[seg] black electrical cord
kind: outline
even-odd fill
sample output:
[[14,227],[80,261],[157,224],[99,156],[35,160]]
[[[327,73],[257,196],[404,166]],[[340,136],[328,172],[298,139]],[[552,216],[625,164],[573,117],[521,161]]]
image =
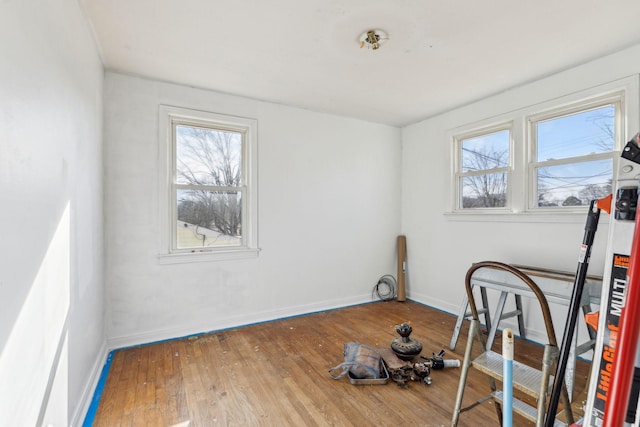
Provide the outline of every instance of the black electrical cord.
[[383,301],[390,301],[396,298],[396,294],[397,284],[396,279],[391,275],[383,275],[379,280],[373,289],[372,296],[375,294]]

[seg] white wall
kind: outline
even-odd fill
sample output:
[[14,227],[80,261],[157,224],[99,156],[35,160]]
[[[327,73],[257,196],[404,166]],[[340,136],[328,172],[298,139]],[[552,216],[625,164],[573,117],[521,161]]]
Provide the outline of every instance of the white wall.
[[[449,198],[449,148],[446,134],[451,129],[640,72],[639,46],[418,123],[401,130],[386,126],[113,73],[105,75],[104,182],[102,145],[103,71],[86,22],[75,0],[4,1],[0,7],[0,183],[2,235],[0,239],[0,390],[0,419],[5,425],[75,425],[82,421],[106,354],[105,327],[111,348],[369,301],[373,285],[382,274],[395,273],[395,235],[408,234],[409,297],[454,313],[463,295],[463,276],[472,262],[487,259],[565,269],[575,268],[584,222],[543,223],[454,221],[444,215]],[[158,104],[167,104],[259,119],[259,258],[253,259],[177,265],[159,265],[158,146]],[[604,223],[598,233],[590,271],[602,273],[607,229]],[[638,117],[629,118],[632,134],[638,126]],[[103,240],[103,184],[106,236]]]
[[[106,275],[109,346],[114,348],[368,301],[379,276],[395,272],[395,241],[400,222],[400,131],[396,128],[202,90],[107,72],[105,83],[105,203]],[[164,104],[258,119],[259,243],[261,251],[257,259],[162,265],[158,263],[161,208],[158,204],[158,104]]]
[[[579,248],[583,238],[586,215],[574,217],[566,222],[492,222],[471,220],[460,221],[444,214],[450,208],[450,141],[447,133],[452,129],[554,99],[566,95],[637,74],[640,70],[640,45],[437,116],[402,129],[403,160],[402,169],[402,232],[407,235],[409,260],[409,294],[411,298],[456,314],[464,294],[464,275],[473,262],[489,260],[544,267],[575,272],[578,264]],[[604,220],[598,228],[589,273],[603,274],[608,222]],[[630,107],[633,114],[627,118],[628,132],[626,138],[632,137],[638,130],[638,107],[637,100]],[[554,310],[556,328],[562,330],[566,317],[566,310]],[[543,337],[543,326],[534,320],[530,325],[534,337]]]
[[22,0],[1,2],[0,7],[0,51],[2,55],[0,74],[0,220],[2,227],[0,243],[0,424],[9,426],[46,425],[63,426],[80,423],[93,392],[95,377],[106,355],[104,328],[102,237],[102,103],[103,69],[88,26],[76,0]]

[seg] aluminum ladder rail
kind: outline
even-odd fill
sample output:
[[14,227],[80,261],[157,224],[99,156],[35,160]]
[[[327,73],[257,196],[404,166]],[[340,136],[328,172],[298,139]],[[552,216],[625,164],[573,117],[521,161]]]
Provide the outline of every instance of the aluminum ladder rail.
[[[507,298],[508,292],[502,290],[497,306],[494,318],[496,328],[500,321],[512,317],[517,317],[520,337],[524,338],[526,333],[524,323],[521,295],[514,294],[516,309],[508,313],[504,313],[504,308]],[[495,328],[492,328],[492,323],[488,301],[486,286],[478,285],[482,302],[482,308],[478,309],[478,314],[484,315],[485,325],[490,334],[486,344],[490,348],[495,336]],[[463,321],[472,319],[472,313],[468,311],[469,303],[467,295],[465,294],[449,346],[451,350],[455,350]],[[474,287],[473,282],[470,286]]]
[[[543,314],[548,341],[545,347],[542,365],[540,370],[528,366],[520,362],[513,361],[513,388],[534,398],[537,403],[536,408],[518,399],[513,398],[513,411],[534,422],[541,427],[544,423],[546,406],[552,380],[552,367],[558,352],[556,337],[548,304],[543,293],[531,278],[517,268],[503,263],[492,261],[477,262],[466,272],[465,285],[472,316],[457,395],[451,424],[455,427],[462,412],[469,410],[490,399],[494,401],[499,423],[502,424],[502,391],[497,389],[496,380],[503,381],[503,360],[501,355],[486,348],[484,338],[480,329],[479,315],[472,290],[471,279],[474,272],[481,268],[491,268],[504,270],[514,275],[524,282],[536,296]],[[490,394],[465,407],[462,406],[467,376],[470,368],[477,369],[487,375],[491,392]],[[563,387],[561,398],[567,423],[571,425],[574,421],[569,397],[566,387]],[[477,336],[482,352],[477,358],[472,358],[473,344]],[[557,420],[555,425],[560,426],[567,425]]]

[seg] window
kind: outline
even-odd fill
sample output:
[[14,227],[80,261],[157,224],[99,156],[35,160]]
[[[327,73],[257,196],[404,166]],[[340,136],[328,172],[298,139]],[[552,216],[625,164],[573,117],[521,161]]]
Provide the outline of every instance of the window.
[[637,118],[640,114],[636,105],[640,91],[637,76],[633,76],[515,111],[495,116],[488,120],[457,128],[449,132],[452,158],[451,181],[451,218],[465,219],[465,214],[472,214],[474,219],[490,221],[504,220],[506,214],[511,214],[510,221],[548,221],[555,217],[559,222],[580,221],[591,200],[603,198],[611,192],[617,156],[628,136],[636,133],[640,124]]
[[456,138],[456,146],[459,160],[457,169],[456,180],[459,197],[457,207],[464,209],[503,208],[507,207],[509,179],[511,135],[510,128],[485,130]]
[[163,254],[182,257],[189,256],[190,260],[224,257],[235,257],[239,254],[256,252],[256,179],[255,160],[257,124],[255,120],[165,106],[160,107],[160,131],[162,170],[161,212],[165,212],[163,220]]
[[582,106],[577,110],[562,111],[534,117],[529,120],[532,149],[530,172],[532,188],[530,204],[530,208],[565,208],[579,206],[588,206],[590,201],[604,197],[611,192],[613,175],[613,153],[616,147],[617,121],[620,109],[620,100],[588,106]]

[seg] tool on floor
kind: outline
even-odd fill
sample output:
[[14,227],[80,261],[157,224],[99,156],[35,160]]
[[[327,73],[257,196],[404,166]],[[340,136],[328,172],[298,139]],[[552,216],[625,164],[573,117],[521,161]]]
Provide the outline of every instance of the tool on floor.
[[408,321],[396,326],[396,331],[400,336],[393,339],[391,343],[391,348],[398,357],[403,360],[410,360],[419,355],[422,350],[422,344],[416,339],[409,336],[413,330],[411,325]]
[[443,359],[445,352],[443,348],[438,354],[432,353],[432,357],[420,356],[421,358],[426,360],[431,363],[431,369],[438,370],[446,368],[453,368],[460,367],[460,361],[456,359]]
[[[399,359],[393,351],[386,353],[380,349],[378,351],[383,355],[383,359],[390,365],[391,377],[400,387],[406,388],[409,381],[418,381],[428,385],[432,384],[431,370],[440,370],[445,368],[460,367],[460,361],[455,359],[443,359],[444,353],[442,349],[438,354],[432,353],[432,357],[420,356],[423,361],[403,360]],[[386,358],[390,356],[390,361]]]

